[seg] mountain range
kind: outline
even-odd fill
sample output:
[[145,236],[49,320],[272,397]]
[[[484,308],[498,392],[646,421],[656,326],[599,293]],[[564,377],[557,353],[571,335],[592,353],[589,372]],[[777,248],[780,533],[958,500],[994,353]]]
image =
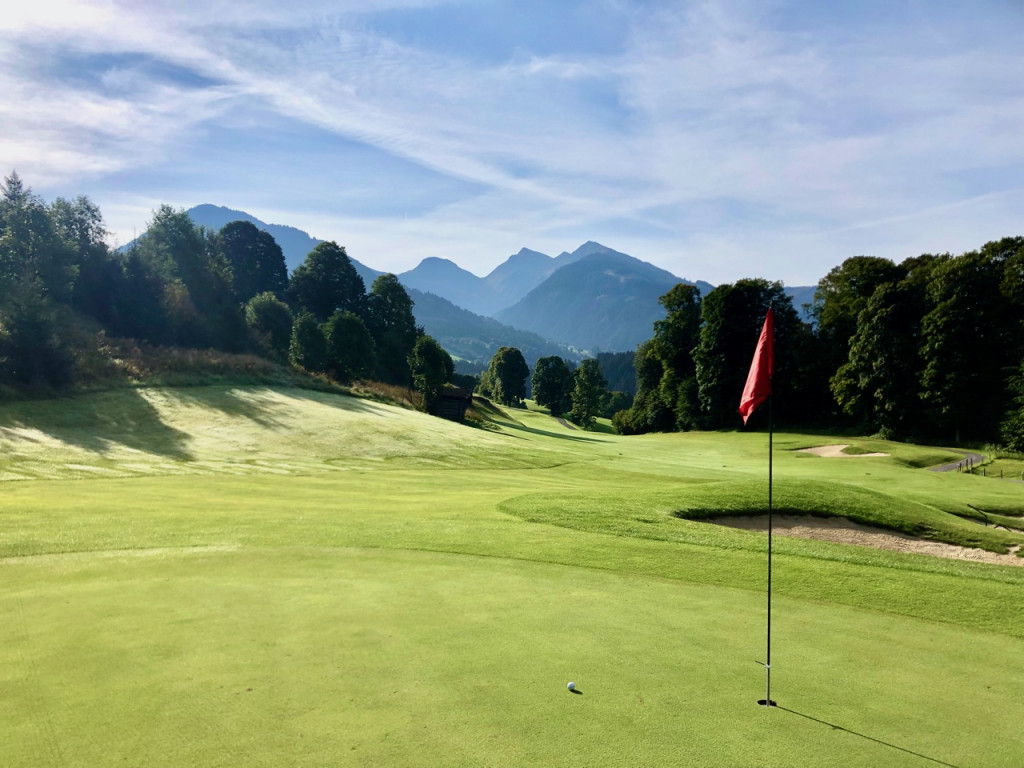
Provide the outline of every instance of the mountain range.
[[[657,299],[679,282],[696,285],[703,296],[714,287],[707,282],[685,280],[646,262],[594,242],[587,242],[572,252],[564,252],[554,257],[524,247],[482,278],[447,259],[432,257],[398,276],[414,302],[415,319],[459,361],[461,370],[480,369],[501,345],[519,346],[530,365],[540,356],[559,355],[573,360],[602,351],[630,351],[653,334],[653,323],[665,315]],[[231,221],[244,220],[271,234],[281,247],[290,273],[320,241],[295,227],[265,223],[247,213],[205,203],[186,211],[195,223],[217,231]],[[813,292],[813,287],[787,288],[798,311]],[[368,288],[382,272],[351,259]]]

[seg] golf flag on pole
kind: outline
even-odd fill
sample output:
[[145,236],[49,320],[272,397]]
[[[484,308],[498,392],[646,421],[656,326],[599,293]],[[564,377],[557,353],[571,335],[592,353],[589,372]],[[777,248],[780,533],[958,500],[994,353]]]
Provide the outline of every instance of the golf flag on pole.
[[774,311],[770,307],[767,312],[762,330],[756,348],[738,409],[745,425],[752,412],[771,395],[771,380],[774,374]]
[[773,509],[772,488],[772,458],[773,424],[772,409],[770,400],[774,370],[774,311],[770,307],[767,312],[742,395],[738,411],[741,415],[745,425],[752,412],[765,401],[769,399],[768,482],[768,529],[767,598],[766,658],[764,666],[766,670],[766,691],[765,698],[758,701],[759,706],[777,707],[770,694],[771,644],[772,555],[772,513]]

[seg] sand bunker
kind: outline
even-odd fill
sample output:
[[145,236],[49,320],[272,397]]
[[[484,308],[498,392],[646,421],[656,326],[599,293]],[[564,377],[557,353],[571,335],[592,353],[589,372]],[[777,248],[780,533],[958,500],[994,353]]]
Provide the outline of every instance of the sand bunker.
[[836,445],[829,445],[810,448],[800,449],[800,451],[822,457],[837,458],[854,458],[885,457],[891,454],[877,452],[852,454],[842,452],[851,444],[838,444]]
[[[1014,566],[1024,566],[1024,558],[1016,556],[1017,547],[1012,548],[1010,554],[1003,555],[979,549],[919,539],[896,532],[863,526],[841,517],[820,518],[809,516],[796,516],[774,515],[772,519],[774,534],[865,546],[896,551]],[[767,531],[767,516],[750,517],[725,517],[712,520],[716,524],[747,530]]]

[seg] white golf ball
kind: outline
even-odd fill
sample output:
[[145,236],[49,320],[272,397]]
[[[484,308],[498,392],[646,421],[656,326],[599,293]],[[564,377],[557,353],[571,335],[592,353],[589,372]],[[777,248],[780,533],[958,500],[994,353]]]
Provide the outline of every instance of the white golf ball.
[[575,683],[570,681],[567,685],[567,689],[571,691],[575,691]]

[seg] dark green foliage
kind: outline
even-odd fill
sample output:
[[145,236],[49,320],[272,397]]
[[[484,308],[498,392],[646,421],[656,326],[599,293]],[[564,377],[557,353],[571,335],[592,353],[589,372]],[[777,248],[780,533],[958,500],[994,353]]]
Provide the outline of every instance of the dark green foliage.
[[793,391],[794,376],[797,369],[793,341],[799,337],[801,323],[781,283],[758,279],[747,279],[719,286],[705,296],[702,305],[702,324],[699,343],[694,353],[700,412],[705,428],[718,428],[739,425],[738,403],[768,308],[774,307],[776,320],[774,397],[776,408],[784,412]]
[[990,250],[990,246],[1001,251],[1003,267],[1003,276],[1000,287],[1003,294],[1010,302],[1019,307],[1024,307],[1024,237],[1014,237],[988,244],[982,249],[983,253]]
[[111,288],[116,287],[120,264],[113,260],[104,240],[106,233],[99,208],[85,196],[79,196],[73,202],[58,197],[50,207],[50,215],[56,233],[74,262],[76,275],[70,297],[71,305],[104,323],[110,319],[110,309],[118,300]]
[[21,279],[37,280],[39,292],[48,299],[59,302],[67,301],[70,297],[77,270],[74,264],[74,251],[60,236],[49,211],[41,199],[23,184],[17,173],[11,173],[0,188],[0,294],[8,287]]
[[337,311],[348,311],[365,318],[366,310],[365,285],[344,249],[331,241],[320,243],[310,252],[303,263],[292,273],[287,293],[293,306],[297,311],[307,311],[323,323]]
[[908,282],[879,284],[859,316],[856,332],[852,338],[847,362],[842,365],[831,380],[831,389],[839,406],[865,429],[888,438],[908,435],[920,416],[918,381],[921,373],[920,359],[917,353],[920,345],[920,324],[924,300],[923,292]]
[[245,326],[241,308],[235,297],[230,266],[218,249],[213,235],[195,225],[185,212],[163,204],[156,212],[146,231],[137,241],[133,255],[147,265],[147,271],[152,275],[160,275],[164,281],[162,303],[175,343],[182,346],[205,347],[236,351],[242,348],[245,337]]
[[851,340],[856,328],[858,318],[878,286],[885,283],[899,282],[906,274],[903,268],[886,259],[869,256],[856,256],[846,260],[821,279],[815,292],[812,312],[817,322],[817,333],[824,343],[820,351],[827,357],[826,366],[829,371],[834,371],[846,361]]
[[290,308],[271,292],[265,292],[256,295],[249,300],[245,308],[246,325],[257,348],[268,357],[281,361],[287,359],[292,330],[293,318]]
[[106,233],[99,208],[86,197],[80,195],[73,202],[58,197],[50,207],[50,213],[58,236],[73,255],[77,271],[70,301],[75,309],[96,319],[111,330],[125,314],[124,304],[129,290],[125,283],[123,261],[112,254],[104,241]]
[[326,342],[326,371],[337,381],[346,382],[370,376],[375,367],[373,339],[363,320],[353,312],[346,309],[333,314],[324,326],[324,335]]
[[121,274],[115,277],[116,302],[108,322],[111,333],[116,336],[145,340],[161,345],[174,345],[177,341],[174,327],[165,303],[165,291],[168,281],[159,266],[145,259],[134,248],[123,261]]
[[654,338],[638,347],[633,360],[636,373],[636,394],[629,412],[618,416],[614,422],[616,429],[625,434],[659,431],[689,430],[698,427],[701,421],[698,405],[694,351],[700,339],[701,317],[701,295],[695,286],[680,283],[658,299],[667,315],[654,323]]
[[1002,263],[985,253],[973,252],[937,262],[930,273],[926,289],[929,310],[922,320],[922,354],[924,365],[921,381],[923,395],[938,433],[958,441],[962,438],[982,439],[994,433],[1007,405],[1005,386],[1007,363],[1005,353],[1013,347],[1014,335],[1021,322],[1001,293]]
[[451,380],[454,372],[454,365],[450,356],[432,337],[423,335],[416,340],[408,362],[412,376],[413,386],[422,393],[425,411],[432,412],[447,382]]
[[1000,427],[1000,433],[1003,443],[1009,450],[1024,453],[1024,360],[1015,373],[1009,378],[1008,387],[1012,399],[1010,408],[1005,414]]
[[39,198],[25,187],[16,173],[12,173],[2,184],[0,202],[0,380],[21,387],[63,387],[71,381],[73,358],[65,343],[69,322],[61,302],[69,301],[77,269],[74,265],[74,246],[63,239],[50,212]]
[[231,268],[233,278],[232,283],[237,300],[244,303],[257,294],[268,292],[283,298],[288,285],[287,268],[282,250],[271,235],[247,221],[235,221],[227,224],[217,233],[217,245]]
[[658,300],[666,312],[666,317],[654,323],[654,351],[661,363],[663,372],[658,384],[658,396],[672,414],[674,430],[688,430],[696,427],[700,424],[696,380],[696,366],[693,355],[695,348],[699,345],[701,322],[701,297],[696,287],[688,284],[679,284]]
[[601,410],[602,416],[610,419],[619,412],[628,410],[632,406],[633,399],[628,393],[620,391],[606,391],[602,397]]
[[64,343],[68,321],[62,318],[60,306],[46,296],[42,281],[35,277],[26,275],[7,286],[0,312],[0,381],[22,388],[43,389],[60,389],[71,383],[73,372],[73,358],[71,350]]
[[657,354],[665,369],[670,369],[675,372],[678,378],[683,379],[693,376],[696,370],[692,352],[700,340],[701,312],[701,298],[696,286],[681,283],[676,285],[667,293],[659,298],[659,302],[665,310],[666,317],[654,323],[654,340]]
[[637,390],[632,405],[628,411],[618,413],[613,416],[613,425],[619,434],[638,434],[656,431],[674,431],[674,414],[671,407],[662,400],[660,384],[665,371],[657,352],[656,344],[653,339],[640,344],[634,355],[634,367],[636,372]]
[[289,363],[311,372],[319,373],[325,371],[327,358],[326,341],[323,330],[315,318],[309,312],[299,313],[295,320],[292,329],[288,352]]
[[[1024,358],[1024,291],[1024,237],[1012,237],[988,243],[980,250],[982,254],[991,258],[1001,269],[1000,291],[1009,320],[1006,328],[1008,349],[1004,355],[1012,360]],[[1011,361],[1009,368],[1015,368]]]
[[610,390],[623,392],[632,397],[637,391],[636,372],[634,365],[634,358],[635,352],[622,352],[606,353],[602,352],[597,354],[596,358]]
[[408,361],[419,336],[413,312],[413,302],[395,274],[382,274],[374,280],[367,302],[367,324],[376,345],[376,377],[380,380],[391,384],[409,385],[411,375]]
[[572,421],[584,429],[592,429],[596,423],[596,419],[601,413],[602,402],[606,392],[606,383],[602,375],[597,360],[592,358],[582,361],[573,373],[573,387],[571,395],[571,401],[572,405],[569,416]]
[[454,372],[451,377],[451,383],[454,385],[472,392],[477,391],[480,384],[480,376],[476,375]]
[[[600,391],[599,408],[622,433],[737,426],[736,405],[766,308],[774,304],[777,320],[774,413],[779,423],[829,427],[841,422],[885,435],[956,440],[997,440],[1020,449],[1024,397],[1024,237],[1008,237],[961,255],[919,256],[897,265],[885,259],[856,257],[835,268],[817,285],[815,311],[817,330],[799,322],[780,284],[747,279],[711,290],[703,301],[692,285],[676,285],[659,299],[665,313],[634,354],[600,354],[596,365],[617,392]],[[85,197],[55,200],[49,207],[12,173],[3,183],[0,198],[0,382],[12,387],[46,391],[69,385],[98,357],[81,348],[101,325],[107,339],[123,338],[168,347],[260,350],[266,357],[287,358],[298,366],[346,380],[371,375],[402,386],[411,382],[417,329],[410,295],[392,274],[377,278],[369,294],[345,250],[333,243],[318,244],[297,270],[285,294],[300,310],[294,324],[281,298],[285,283],[282,258],[271,237],[244,222],[229,223],[217,236],[195,225],[185,213],[161,205],[146,232],[127,253],[110,253],[99,209]],[[585,396],[600,388],[574,386],[589,380],[590,365],[573,380],[576,402],[565,396],[568,365],[556,350],[537,345],[539,361],[532,383],[536,400],[558,413],[572,409],[585,422],[592,416]],[[521,403],[530,371],[519,347],[501,346],[480,378],[479,389],[504,404]],[[478,345],[460,361],[464,371],[480,371],[467,360],[486,359],[492,352]],[[495,323],[492,341],[507,344],[514,332]],[[457,337],[464,318],[458,315],[444,339]],[[417,301],[442,301],[417,292]]]
[[526,379],[531,373],[520,350],[513,347],[501,347],[493,357],[481,383],[491,397],[508,406],[521,405],[526,396]]
[[532,398],[537,404],[548,408],[553,416],[558,416],[569,411],[572,406],[571,396],[573,387],[573,375],[567,363],[559,356],[549,356],[538,359],[531,378],[531,386]]

